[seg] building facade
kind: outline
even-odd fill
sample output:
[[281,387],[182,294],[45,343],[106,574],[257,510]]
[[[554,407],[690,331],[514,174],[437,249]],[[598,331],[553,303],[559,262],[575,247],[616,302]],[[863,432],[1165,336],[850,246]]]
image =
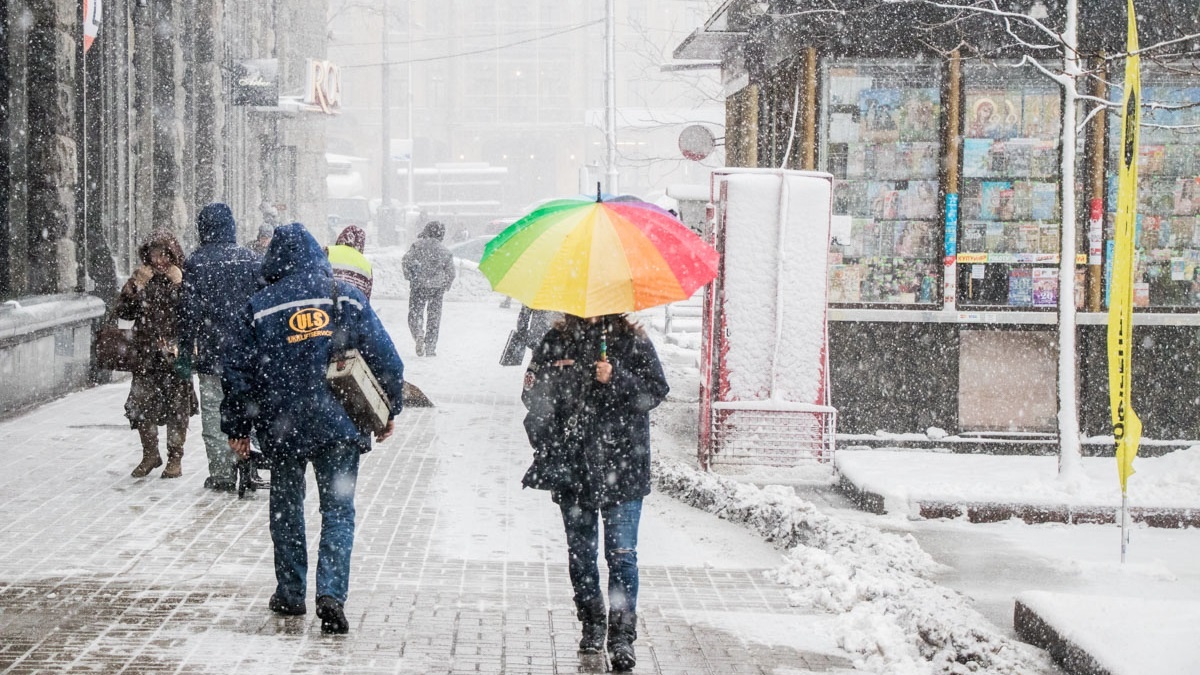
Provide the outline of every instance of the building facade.
[[[324,224],[324,120],[311,106],[284,106],[289,96],[303,99],[310,59],[325,59],[325,0],[143,0],[104,4],[97,37],[88,50],[83,49],[83,3],[78,0],[3,0],[0,4],[0,230],[0,300],[13,300],[0,314],[0,381],[20,387],[21,345],[52,329],[42,320],[27,319],[12,307],[65,303],[76,307],[79,293],[110,301],[124,278],[138,265],[137,248],[152,228],[174,229],[187,250],[196,244],[194,216],[205,203],[222,200],[233,206],[243,240],[248,240],[267,216]],[[250,58],[277,62],[279,95],[271,105],[238,105],[234,93],[240,77],[238,65]],[[76,323],[90,321],[89,310],[72,314]],[[31,401],[45,394],[42,387],[29,390]],[[63,346],[75,341],[61,338],[59,352],[72,351]],[[86,363],[87,353],[70,357]]]

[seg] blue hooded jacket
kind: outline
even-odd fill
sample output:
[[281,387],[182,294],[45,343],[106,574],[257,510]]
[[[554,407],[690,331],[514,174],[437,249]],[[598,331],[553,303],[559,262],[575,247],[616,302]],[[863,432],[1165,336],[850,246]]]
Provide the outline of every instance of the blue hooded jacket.
[[233,330],[240,309],[261,285],[259,280],[261,260],[257,255],[236,243],[236,226],[230,207],[221,203],[212,203],[203,208],[196,219],[201,245],[185,262],[183,270],[183,295],[180,326],[181,351],[185,354],[195,353],[193,368],[197,373],[220,374],[222,360],[228,349],[227,341]]
[[263,450],[268,454],[283,452],[309,458],[336,443],[353,442],[369,449],[370,437],[358,430],[332,392],[325,375],[331,357],[333,334],[333,295],[336,288],[340,326],[346,328],[350,347],[357,348],[390,398],[392,418],[400,412],[402,403],[403,365],[391,339],[363,295],[350,285],[333,279],[331,266],[320,246],[300,222],[276,228],[261,269],[269,286],[254,294],[242,310],[223,373],[222,432],[233,438],[246,438],[254,427]]

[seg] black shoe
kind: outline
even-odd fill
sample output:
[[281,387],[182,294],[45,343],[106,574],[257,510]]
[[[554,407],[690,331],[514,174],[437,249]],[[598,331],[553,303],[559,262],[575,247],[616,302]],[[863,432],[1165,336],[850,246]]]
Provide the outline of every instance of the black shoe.
[[275,613],[287,616],[298,616],[306,614],[306,605],[302,602],[295,604],[288,603],[282,600],[274,593],[269,600],[269,609]]
[[316,601],[317,607],[316,612],[322,621],[322,632],[328,634],[348,634],[349,624],[344,613],[343,605],[331,596],[319,596]]
[[236,481],[232,481],[220,480],[210,476],[205,479],[203,486],[204,488],[222,492],[234,492],[237,488]]

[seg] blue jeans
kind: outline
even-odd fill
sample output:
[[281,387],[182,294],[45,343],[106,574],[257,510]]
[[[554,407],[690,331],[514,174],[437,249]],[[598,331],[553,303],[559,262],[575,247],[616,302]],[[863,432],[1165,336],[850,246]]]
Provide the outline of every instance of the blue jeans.
[[639,578],[637,560],[637,542],[642,500],[636,499],[598,510],[567,503],[560,503],[569,551],[569,573],[573,587],[576,607],[583,607],[600,596],[598,560],[599,520],[603,518],[605,557],[609,573],[608,594],[610,611],[636,611]]
[[355,443],[337,444],[310,459],[297,457],[285,452],[272,453],[270,503],[270,530],[274,547],[274,559],[277,582],[276,596],[288,604],[299,604],[305,601],[308,563],[304,512],[306,463],[312,462],[320,498],[321,528],[316,579],[318,596],[329,595],[343,604],[347,600],[351,553],[353,545],[355,518],[354,496],[358,470],[360,449]]

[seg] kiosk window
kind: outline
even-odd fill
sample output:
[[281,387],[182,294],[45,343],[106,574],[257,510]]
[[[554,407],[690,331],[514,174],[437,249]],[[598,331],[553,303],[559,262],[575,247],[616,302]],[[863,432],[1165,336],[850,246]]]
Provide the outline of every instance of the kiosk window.
[[941,66],[897,62],[833,59],[823,65],[822,164],[834,177],[835,233],[830,247],[829,303],[931,305],[939,303],[942,241],[939,202],[939,135]]
[[[1060,155],[1061,94],[1056,84],[1031,68],[1014,68],[1012,64],[966,64],[963,70],[964,94],[958,253],[959,271],[959,305],[1026,307],[1056,307],[1058,302],[1058,261],[1061,213],[1059,169]],[[986,266],[982,278],[969,272],[973,265]]]
[[[1135,233],[1136,256],[1134,283],[1134,305],[1145,307],[1200,307],[1200,141],[1200,109],[1195,105],[1200,99],[1200,89],[1193,78],[1189,81],[1149,66],[1142,73],[1142,112],[1139,142],[1137,223]],[[1111,240],[1115,221],[1121,121],[1118,112],[1109,122],[1106,239]],[[1121,87],[1114,87],[1110,100],[1121,100]],[[1111,278],[1106,264],[1105,288]]]

